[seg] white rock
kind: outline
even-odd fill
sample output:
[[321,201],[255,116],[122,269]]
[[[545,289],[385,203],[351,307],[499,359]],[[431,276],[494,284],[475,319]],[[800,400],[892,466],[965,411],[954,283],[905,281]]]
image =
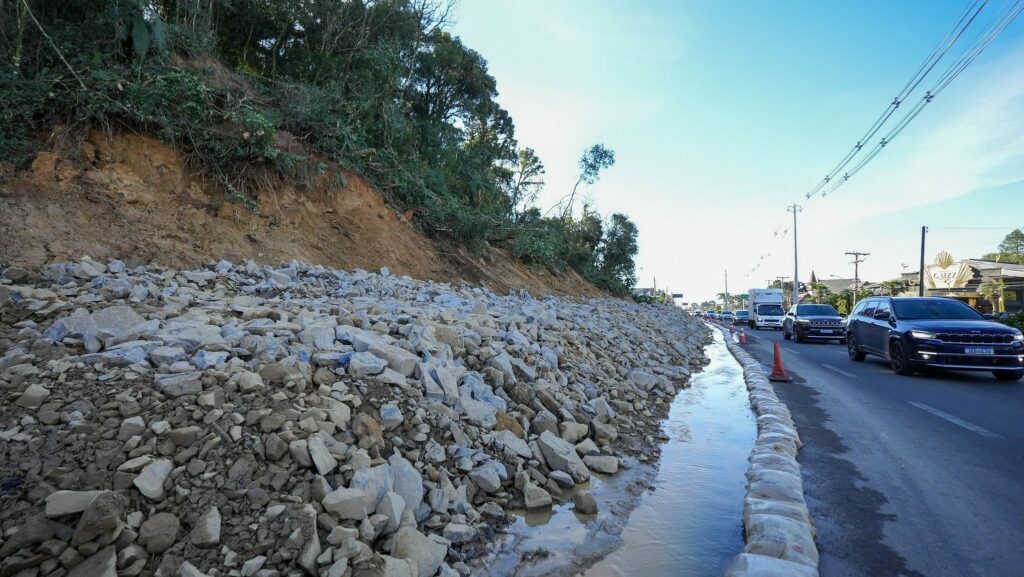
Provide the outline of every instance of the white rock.
[[374,511],[380,502],[388,492],[393,490],[394,478],[389,465],[385,464],[379,466],[361,469],[354,473],[350,486],[357,489],[361,489],[366,495],[366,511]]
[[337,467],[338,463],[327,447],[323,438],[318,435],[312,435],[307,440],[307,445],[310,456],[320,475],[327,475]]
[[45,513],[47,517],[56,517],[84,512],[93,499],[106,491],[80,491],[58,490],[46,497],[45,502]]
[[332,513],[340,519],[361,520],[367,517],[367,498],[366,494],[363,490],[356,488],[338,488],[325,496],[321,503],[325,510]]
[[356,352],[349,358],[348,373],[357,378],[370,376],[380,374],[387,366],[387,362],[379,358],[368,352]]
[[160,459],[149,464],[143,470],[133,481],[134,486],[145,496],[152,500],[157,501],[163,500],[165,496],[164,484],[174,467],[173,461],[166,459]]
[[187,561],[185,561],[180,565],[178,572],[179,577],[209,577],[200,571],[193,565]]
[[206,548],[215,546],[220,543],[221,523],[221,516],[217,507],[210,507],[197,521],[191,533],[191,540],[194,545],[201,548]]
[[409,377],[413,375],[417,364],[421,360],[418,356],[406,350],[396,346],[380,343],[370,344],[367,350],[371,354],[386,361],[388,367],[405,377]]
[[16,405],[27,408],[35,408],[41,406],[50,393],[48,389],[38,384],[30,384],[27,388],[18,398],[15,402]]
[[524,501],[527,509],[538,509],[552,506],[552,499],[549,493],[542,488],[535,485],[527,481],[523,488]]
[[618,458],[613,456],[592,455],[583,457],[583,462],[590,470],[605,474],[613,474],[617,472],[618,468]]
[[110,546],[101,549],[81,562],[70,570],[67,574],[68,577],[117,577],[116,566],[116,550],[114,546]]
[[433,535],[429,537],[421,533],[413,527],[406,526],[399,529],[395,536],[392,554],[396,558],[413,560],[417,565],[417,577],[431,577],[437,572],[447,553],[448,549],[447,545],[439,540]]
[[589,479],[590,472],[575,450],[574,446],[548,431],[544,431],[538,439],[538,444],[549,467],[566,472],[577,482],[583,482]]
[[394,429],[399,426],[405,421],[404,416],[401,410],[396,404],[389,403],[381,406],[380,409],[380,422],[383,428],[387,430]]
[[383,515],[387,518],[387,522],[382,531],[383,534],[390,534],[397,530],[402,519],[402,515],[406,508],[405,500],[397,493],[393,491],[386,494],[379,504],[375,512]]

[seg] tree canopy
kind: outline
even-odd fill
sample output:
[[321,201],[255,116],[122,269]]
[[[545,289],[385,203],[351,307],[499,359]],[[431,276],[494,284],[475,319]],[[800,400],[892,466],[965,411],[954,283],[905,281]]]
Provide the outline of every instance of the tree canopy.
[[983,259],[1016,264],[1024,264],[1024,230],[1018,228],[1007,234],[1004,239],[997,247],[997,252],[985,254]]

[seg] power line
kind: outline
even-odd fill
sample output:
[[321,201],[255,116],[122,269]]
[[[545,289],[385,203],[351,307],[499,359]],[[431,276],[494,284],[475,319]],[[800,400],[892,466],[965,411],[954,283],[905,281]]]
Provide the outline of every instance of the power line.
[[[882,113],[853,147],[825,177],[815,187],[805,194],[806,199],[810,199],[836,178],[845,167],[860,153],[863,148],[892,116],[903,102],[920,84],[958,40],[989,1],[974,0],[962,12],[955,25],[936,46]],[[851,175],[844,175],[843,181],[847,180]]]
[[[954,62],[922,97],[872,149],[838,180],[835,179],[863,149],[866,142],[872,139],[895,113],[897,109],[922,82],[963,35],[987,4],[989,0],[974,0],[961,13],[955,25],[936,46],[865,134],[816,187],[804,195],[809,200],[818,193],[823,197],[834,192],[867,165],[913,121],[925,107],[969,66],[1009,25],[1024,9],[1024,0],[1017,0]],[[773,253],[767,252],[760,255],[758,261],[745,276],[750,276],[759,270],[761,265]],[[779,225],[773,234],[773,241],[784,239],[790,228]],[[824,190],[831,183],[831,188]]]
[[935,230],[1003,230],[1015,230],[1020,227],[1006,226],[1008,227],[930,227],[930,229]]
[[926,93],[890,131],[876,144],[874,148],[826,192],[822,190],[821,195],[826,196],[834,192],[868,164],[872,160],[889,144],[919,115],[921,111],[970,65],[1013,21],[1024,9],[1024,0],[1017,0],[1011,5],[997,19],[946,71]]

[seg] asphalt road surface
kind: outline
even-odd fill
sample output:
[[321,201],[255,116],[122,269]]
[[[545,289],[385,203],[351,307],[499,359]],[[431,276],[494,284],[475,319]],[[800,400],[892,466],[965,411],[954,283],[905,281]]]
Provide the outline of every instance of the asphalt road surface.
[[773,341],[782,343],[784,365],[795,382],[776,384],[777,395],[790,406],[804,444],[800,455],[808,504],[817,524],[822,577],[902,575],[940,577],[1024,575],[1024,382],[998,382],[990,373],[936,373],[903,378],[892,373],[884,359],[871,356],[862,364],[849,361],[844,345],[832,343],[795,343],[781,339],[781,332],[747,330],[747,350],[771,370]]

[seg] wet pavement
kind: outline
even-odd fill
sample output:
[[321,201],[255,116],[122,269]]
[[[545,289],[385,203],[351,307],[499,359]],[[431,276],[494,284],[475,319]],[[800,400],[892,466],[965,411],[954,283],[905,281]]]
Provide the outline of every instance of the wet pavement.
[[716,330],[716,340],[705,349],[711,363],[691,379],[691,386],[678,394],[662,427],[669,440],[663,444],[659,468],[627,459],[628,468],[611,477],[595,477],[588,486],[599,503],[599,514],[588,518],[574,513],[571,503],[554,508],[550,513],[523,515],[508,527],[501,553],[493,556],[487,576],[584,575],[589,577],[700,576],[721,575],[728,562],[742,550],[742,508],[747,460],[756,436],[756,424],[742,376],[742,369],[726,349],[721,335]]

